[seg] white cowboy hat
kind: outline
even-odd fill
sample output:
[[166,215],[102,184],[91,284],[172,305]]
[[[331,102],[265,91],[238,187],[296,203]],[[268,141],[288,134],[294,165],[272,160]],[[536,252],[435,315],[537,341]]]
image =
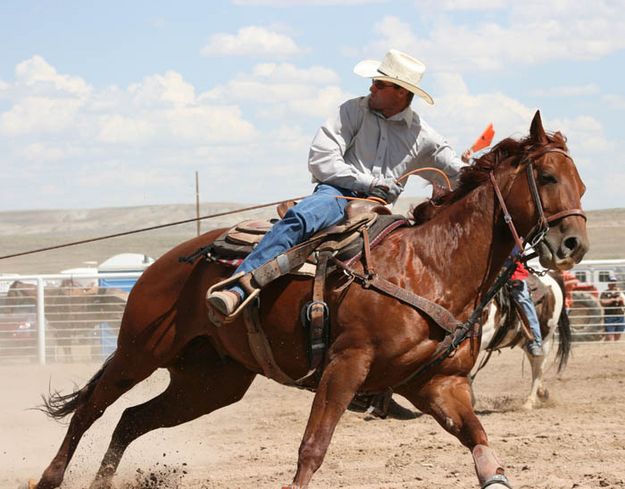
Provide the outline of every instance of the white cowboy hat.
[[430,104],[434,103],[432,97],[422,89],[418,85],[425,71],[425,65],[420,61],[404,53],[392,48],[385,56],[382,62],[371,60],[363,60],[354,67],[354,73],[362,77],[391,82],[402,87],[419,96]]

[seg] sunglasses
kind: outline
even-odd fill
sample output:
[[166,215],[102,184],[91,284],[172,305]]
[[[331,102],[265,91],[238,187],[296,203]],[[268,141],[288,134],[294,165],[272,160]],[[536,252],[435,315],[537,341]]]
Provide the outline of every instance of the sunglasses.
[[381,90],[392,87],[396,89],[402,88],[401,87],[393,83],[385,82],[381,80],[373,80],[372,83],[377,89]]

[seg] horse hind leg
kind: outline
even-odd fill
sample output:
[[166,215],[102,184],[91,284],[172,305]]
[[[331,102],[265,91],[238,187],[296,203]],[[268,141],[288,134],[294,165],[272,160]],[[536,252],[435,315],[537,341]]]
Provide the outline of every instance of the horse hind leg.
[[87,384],[80,390],[68,396],[52,396],[43,410],[53,418],[60,419],[73,412],[66,435],[57,453],[49,465],[44,471],[35,488],[39,489],[54,489],[62,483],[66,469],[83,435],[113,402],[135,385],[149,376],[157,367],[142,357],[134,356],[132,365],[128,363],[127,357],[117,350]]
[[141,436],[155,429],[177,426],[240,400],[248,389],[256,375],[237,363],[232,362],[224,363],[206,340],[198,338],[188,346],[174,366],[170,369],[170,384],[160,395],[142,404],[126,409],[115,429],[110,443],[95,479],[89,489],[104,489],[112,486],[112,479],[118,467],[124,452],[130,443]]

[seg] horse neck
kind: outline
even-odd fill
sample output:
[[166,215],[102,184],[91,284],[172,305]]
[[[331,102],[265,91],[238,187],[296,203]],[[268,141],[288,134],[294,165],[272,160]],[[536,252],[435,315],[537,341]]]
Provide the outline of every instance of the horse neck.
[[477,297],[491,285],[512,250],[514,243],[509,230],[497,224],[500,213],[495,201],[493,189],[489,184],[483,184],[460,200],[443,209],[430,221],[413,229],[413,244],[415,254],[420,257],[426,269],[425,272],[439,278],[445,297],[453,297],[454,305],[461,309],[477,301]]

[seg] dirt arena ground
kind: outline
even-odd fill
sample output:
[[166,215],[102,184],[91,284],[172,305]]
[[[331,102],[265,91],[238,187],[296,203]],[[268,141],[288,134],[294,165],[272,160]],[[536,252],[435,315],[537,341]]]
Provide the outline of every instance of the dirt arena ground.
[[[625,340],[616,344],[576,345],[568,369],[559,376],[552,365],[547,375],[551,398],[542,408],[529,413],[520,409],[529,385],[529,369],[519,350],[509,350],[495,358],[476,381],[477,411],[490,437],[491,444],[505,463],[509,477],[517,489],[625,488]],[[313,395],[258,378],[242,402],[178,428],[154,431],[130,445],[116,478],[117,489],[164,488],[168,489],[277,488],[291,480],[296,464],[298,447]],[[347,412],[339,425],[324,463],[314,478],[310,488],[477,488],[470,453],[426,415],[411,421],[369,419],[366,415]],[[69,392],[74,382],[82,386],[99,365],[66,364],[41,367],[34,365],[5,365],[0,367],[0,384],[3,393],[0,400],[0,488],[16,489],[29,478],[38,477],[51,459],[61,441],[65,427],[28,408],[38,405],[40,394],[48,391],[49,386]],[[111,407],[83,438],[62,488],[77,489],[88,487],[122,409],[155,395],[166,383],[165,372],[158,372]]]

